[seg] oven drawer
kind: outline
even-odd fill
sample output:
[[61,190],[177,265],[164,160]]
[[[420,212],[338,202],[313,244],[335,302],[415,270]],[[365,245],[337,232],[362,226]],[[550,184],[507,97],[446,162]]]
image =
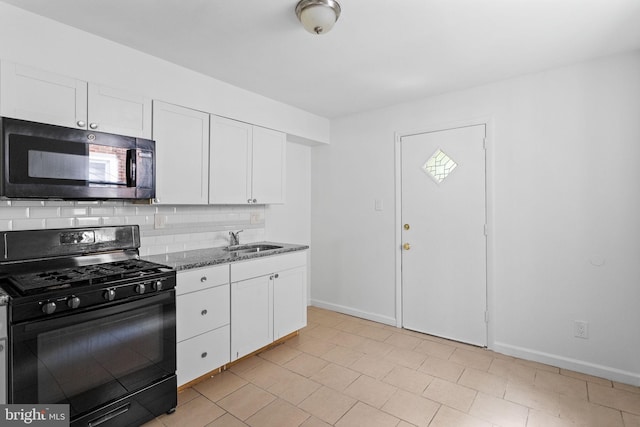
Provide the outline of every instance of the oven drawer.
[[178,296],[176,299],[176,329],[177,341],[179,342],[230,323],[230,289],[229,284]]
[[229,267],[228,263],[223,265],[203,268],[190,270],[184,270],[177,273],[177,279],[176,294],[180,295],[196,291],[229,283]]
[[230,326],[227,325],[220,328],[178,343],[177,346],[177,369],[178,385],[182,385],[228,363],[230,355]]

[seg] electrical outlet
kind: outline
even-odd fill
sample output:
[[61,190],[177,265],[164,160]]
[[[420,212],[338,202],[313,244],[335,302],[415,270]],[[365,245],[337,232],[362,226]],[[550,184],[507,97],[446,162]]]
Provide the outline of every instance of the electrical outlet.
[[588,327],[588,322],[584,321],[576,321],[578,320],[574,321],[574,336],[580,338],[587,339],[589,338]]
[[259,224],[263,222],[262,215],[259,213],[255,212],[250,214],[250,223],[253,224]]
[[157,229],[161,229],[166,227],[167,219],[167,215],[161,214],[155,214],[154,219],[154,228]]

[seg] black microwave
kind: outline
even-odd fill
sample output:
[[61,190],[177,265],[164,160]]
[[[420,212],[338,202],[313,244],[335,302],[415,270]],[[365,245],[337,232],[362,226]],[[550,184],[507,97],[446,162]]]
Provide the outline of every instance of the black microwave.
[[76,129],[3,117],[0,121],[2,131],[0,173],[0,197],[9,198],[65,199],[69,200],[140,199],[151,199],[155,197],[155,142],[147,139]]

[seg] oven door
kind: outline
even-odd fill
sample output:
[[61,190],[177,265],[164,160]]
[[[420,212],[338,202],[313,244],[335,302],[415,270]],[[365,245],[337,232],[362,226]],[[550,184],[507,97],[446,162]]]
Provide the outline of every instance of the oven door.
[[[175,377],[176,363],[175,307],[175,291],[171,291],[105,308],[71,314],[61,317],[22,323],[11,326],[10,389],[10,403],[69,404],[71,420],[98,413],[100,408],[110,404],[125,411],[130,408],[120,404],[124,396],[135,394],[147,389],[158,383],[167,383],[166,378]],[[169,395],[165,404],[159,403],[157,398],[151,399],[156,407],[148,410],[154,417],[175,408],[176,389],[168,385]],[[167,386],[163,386],[163,393],[167,393]]]

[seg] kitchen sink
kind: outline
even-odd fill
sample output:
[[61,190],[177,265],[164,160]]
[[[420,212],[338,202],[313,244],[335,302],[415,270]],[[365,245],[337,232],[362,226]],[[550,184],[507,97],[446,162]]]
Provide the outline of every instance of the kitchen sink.
[[247,245],[232,246],[224,249],[232,253],[253,253],[279,249],[283,246],[264,244],[249,244]]

